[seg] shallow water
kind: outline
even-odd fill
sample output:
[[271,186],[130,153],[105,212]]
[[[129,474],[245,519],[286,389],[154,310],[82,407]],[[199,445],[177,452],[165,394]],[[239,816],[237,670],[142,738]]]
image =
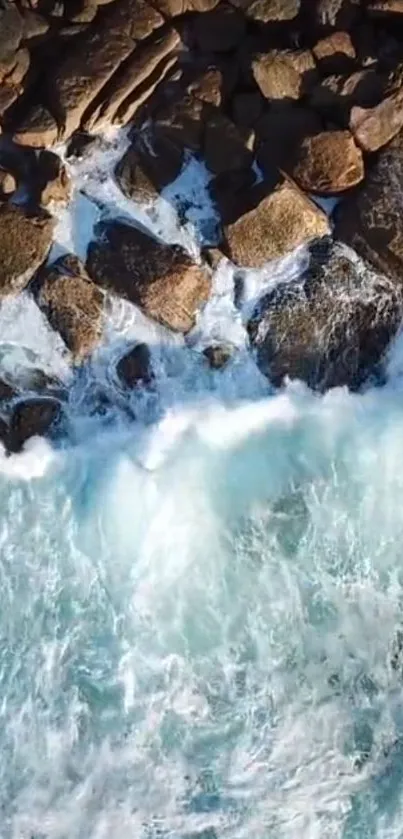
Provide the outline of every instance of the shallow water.
[[[393,641],[403,621],[403,470],[403,342],[399,339],[391,352],[387,386],[354,396],[341,389],[317,397],[299,383],[290,383],[282,393],[273,393],[248,352],[243,321],[257,296],[280,279],[296,279],[307,256],[301,252],[264,272],[246,274],[243,305],[234,305],[234,271],[225,263],[215,276],[212,297],[187,342],[148,321],[130,305],[110,298],[103,345],[80,374],[72,377],[64,348],[26,295],[1,306],[2,364],[21,368],[41,365],[71,384],[68,440],[56,446],[33,440],[22,455],[0,461],[0,839],[170,839],[395,839],[402,836],[403,774],[403,667],[392,667]],[[73,171],[78,190],[71,209],[60,216],[58,248],[72,247],[83,256],[93,223],[104,213],[116,214],[117,193],[107,174],[114,149]],[[133,339],[150,342],[156,378],[154,389],[124,394],[114,374],[116,359]],[[169,207],[154,212],[153,229],[198,251],[197,229],[179,230]],[[200,352],[211,340],[231,340],[237,351],[224,372],[210,372]],[[114,406],[102,414],[91,412],[99,387],[111,397]],[[128,203],[119,211],[130,216]]]

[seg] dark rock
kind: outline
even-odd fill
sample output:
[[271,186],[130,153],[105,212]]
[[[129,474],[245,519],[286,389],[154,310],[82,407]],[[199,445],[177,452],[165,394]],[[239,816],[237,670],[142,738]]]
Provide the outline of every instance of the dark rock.
[[151,363],[151,357],[149,347],[144,343],[140,343],[135,346],[118,361],[117,368],[117,373],[119,378],[127,387],[132,388],[139,384],[149,385],[153,380],[153,373]]
[[103,293],[96,284],[90,280],[83,266],[77,258],[72,255],[67,255],[57,260],[53,265],[44,268],[40,275],[37,285],[37,302],[44,311],[53,329],[59,332],[65,343],[72,353],[75,360],[80,361],[92,352],[100,342],[103,324]]
[[22,207],[6,204],[0,207],[0,249],[1,253],[0,270],[0,298],[9,294],[19,293],[25,288],[39,267],[44,261],[51,247],[54,221],[51,217],[44,213],[40,215],[28,215]]
[[157,241],[147,234],[133,227],[116,222],[100,225],[101,239],[91,243],[88,250],[87,269],[89,276],[102,286],[115,293],[128,299],[144,311],[147,315],[176,331],[187,332],[193,325],[198,308],[206,302],[210,289],[210,278],[202,268],[194,263],[186,253],[178,246],[170,246]]
[[43,150],[38,156],[33,187],[37,203],[42,203],[45,207],[52,201],[63,203],[67,203],[70,197],[71,189],[70,179],[66,169],[59,156],[48,150]]
[[146,174],[141,165],[141,159],[136,147],[130,146],[115,168],[115,176],[121,190],[127,197],[139,203],[145,204],[149,204],[155,201],[159,194],[155,185]]
[[10,452],[19,453],[28,439],[34,436],[43,436],[48,433],[55,424],[61,419],[62,411],[61,403],[57,399],[50,397],[38,397],[23,400],[17,403],[12,412],[7,438],[7,446]]
[[184,154],[183,150],[164,136],[160,136],[151,130],[143,141],[139,138],[136,143],[130,146],[121,160],[116,166],[115,175],[121,189],[126,196],[141,203],[151,203],[156,199],[162,189],[174,180],[179,174],[183,165]]
[[265,103],[260,93],[252,90],[247,92],[240,92],[235,95],[232,100],[232,116],[235,124],[243,127],[254,128],[258,122],[263,113]]
[[369,0],[366,7],[368,12],[374,14],[375,16],[392,15],[403,15],[403,5],[402,0]]
[[155,5],[164,17],[168,18],[176,17],[187,12],[207,12],[217,6],[220,0],[155,0]]
[[99,145],[100,141],[99,137],[86,132],[76,132],[71,138],[67,146],[67,150],[66,152],[67,158],[72,158],[82,159],[93,151]]
[[353,254],[337,244],[330,246],[328,255],[322,260],[314,259],[301,282],[286,283],[275,288],[260,303],[249,324],[249,332],[252,343],[257,352],[257,361],[262,370],[277,387],[287,378],[303,380],[311,387],[322,391],[332,387],[346,385],[353,389],[359,388],[369,375],[377,371],[390,341],[396,333],[401,320],[402,302],[400,293],[391,281],[374,274],[358,263]]
[[225,83],[222,71],[215,67],[211,67],[198,76],[189,83],[187,90],[188,93],[202,101],[212,104],[218,107],[222,104],[224,93]]
[[205,111],[206,103],[194,96],[189,94],[160,108],[155,115],[155,126],[159,135],[167,138],[181,148],[187,148],[195,153],[200,153],[202,147]]
[[245,30],[245,19],[243,15],[231,5],[223,2],[213,10],[205,13],[196,17],[194,21],[192,30],[196,45],[200,50],[208,52],[225,52],[234,49],[241,43]]
[[351,73],[354,67],[356,56],[356,52],[349,33],[344,31],[337,31],[318,41],[312,50],[319,69],[324,75],[339,74],[347,74]]
[[266,53],[261,53],[252,60],[252,71],[256,82],[264,97],[272,101],[291,100],[298,100],[312,88],[317,81],[317,72],[315,63],[312,53],[308,50],[272,50]]
[[360,70],[347,77],[340,75],[330,76],[325,79],[311,91],[309,98],[311,107],[320,113],[322,117],[338,124],[348,128],[351,108],[356,105],[362,107],[371,107],[379,103],[383,97],[385,86],[385,79],[373,70]]
[[21,42],[23,35],[23,20],[16,6],[11,3],[5,3],[0,8],[0,62],[15,54]]
[[238,169],[246,169],[250,167],[253,161],[253,155],[246,146],[242,135],[229,118],[217,108],[207,105],[204,112],[205,120],[203,151],[204,158],[208,168],[212,173],[217,174]]
[[320,133],[323,129],[323,124],[319,116],[312,110],[306,107],[290,105],[282,107],[271,107],[256,124],[256,132],[258,140],[257,147],[257,160],[264,171],[271,170],[273,166],[287,169],[299,147],[307,137]]
[[340,205],[336,214],[336,235],[349,245],[381,271],[394,277],[401,284],[403,275],[403,225],[402,202],[403,180],[403,131],[401,131],[387,147],[380,152],[378,160],[368,173],[363,186]]
[[241,215],[249,209],[248,202],[248,197],[256,179],[255,174],[251,167],[247,169],[242,169],[230,170],[223,172],[212,179],[209,184],[209,194],[220,216],[221,221],[224,225],[232,223],[238,219]]
[[262,23],[269,23],[290,21],[296,18],[300,9],[301,0],[232,0],[233,4],[243,11],[249,19]]
[[207,347],[203,350],[203,354],[212,369],[217,370],[222,369],[226,365],[233,355],[233,347],[226,345],[212,345]]
[[225,251],[229,258],[237,264],[244,267],[259,268],[271,260],[282,257],[300,245],[316,238],[326,235],[329,231],[329,223],[325,214],[299,190],[297,186],[279,174],[274,185],[270,184],[271,190],[257,205],[225,228]]
[[56,142],[58,135],[58,129],[56,121],[46,108],[41,105],[34,105],[18,125],[14,133],[13,138],[16,143],[26,146],[38,148],[50,146]]
[[352,135],[347,131],[326,131],[304,139],[298,150],[296,162],[288,170],[300,187],[306,191],[324,195],[333,195],[346,191],[362,181],[365,173],[362,153],[355,143]]
[[7,382],[3,379],[0,379],[0,402],[11,400],[16,394],[16,392],[12,386]]

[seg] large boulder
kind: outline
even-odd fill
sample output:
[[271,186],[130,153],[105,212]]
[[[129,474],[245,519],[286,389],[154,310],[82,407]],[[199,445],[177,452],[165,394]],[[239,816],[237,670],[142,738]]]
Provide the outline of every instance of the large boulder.
[[26,287],[37,270],[44,261],[51,247],[54,224],[53,218],[45,213],[38,215],[31,215],[25,212],[22,207],[5,204],[0,207],[0,297],[20,292]]
[[382,359],[390,341],[396,333],[401,322],[402,306],[401,292],[393,282],[372,272],[361,263],[353,253],[338,243],[334,244],[329,241],[318,247],[309,267],[301,281],[279,285],[260,301],[249,324],[249,334],[261,369],[277,387],[287,378],[304,380],[311,388],[322,390],[343,385],[357,390],[370,374],[378,373]]
[[60,401],[52,397],[36,397],[22,400],[16,404],[12,412],[9,425],[5,439],[6,446],[10,452],[16,453],[20,451],[28,439],[35,436],[43,436],[49,432],[61,418],[62,414],[62,407]]
[[327,131],[305,138],[298,149],[297,158],[293,166],[288,170],[301,188],[309,192],[324,195],[341,193],[357,185],[363,180],[365,172],[362,153],[355,143],[352,135],[347,131]]
[[269,261],[282,257],[304,243],[329,233],[329,223],[325,214],[285,176],[279,174],[275,184],[270,184],[271,190],[257,205],[242,215],[233,223],[225,226],[225,253],[232,261],[243,267],[259,268]]
[[193,326],[198,309],[206,302],[210,289],[210,276],[198,265],[178,246],[170,246],[156,240],[146,233],[134,227],[118,222],[106,222],[100,226],[100,239],[91,243],[88,250],[87,269],[89,276],[103,287],[129,300],[143,310],[145,314],[176,331],[187,332]]
[[369,171],[362,187],[343,202],[337,210],[335,232],[338,237],[351,246],[380,270],[385,273],[394,275],[401,284],[403,275],[403,222],[402,203],[403,181],[403,130],[395,138],[379,155],[377,162]]
[[101,338],[103,323],[103,293],[97,285],[91,281],[85,271],[84,267],[74,255],[67,255],[62,257],[41,272],[37,285],[37,303],[44,311],[53,329],[59,332],[65,343],[72,353],[75,360],[80,361],[97,347]]

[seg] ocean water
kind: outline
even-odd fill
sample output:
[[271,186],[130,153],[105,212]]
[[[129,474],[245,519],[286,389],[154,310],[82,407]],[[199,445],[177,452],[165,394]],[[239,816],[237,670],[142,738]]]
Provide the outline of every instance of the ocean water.
[[[396,839],[403,836],[403,661],[399,657],[403,617],[403,342],[399,337],[391,349],[386,386],[354,395],[341,388],[319,397],[296,381],[275,392],[260,374],[247,347],[245,320],[256,298],[279,279],[296,280],[307,259],[303,250],[264,271],[246,273],[244,300],[235,304],[236,275],[227,262],[214,275],[212,296],[187,341],[148,321],[131,304],[109,298],[103,344],[84,369],[73,374],[64,346],[26,294],[2,304],[0,311],[1,361],[10,370],[41,366],[70,385],[68,435],[56,444],[32,439],[22,454],[0,460],[0,839],[325,839]],[[194,254],[215,223],[206,199],[206,174],[193,162],[154,210],[145,211],[122,198],[109,173],[127,140],[116,134],[88,161],[71,167],[76,189],[70,208],[60,212],[54,255],[69,247],[83,257],[96,222],[107,214],[142,222],[169,241],[179,241]],[[148,340],[156,376],[153,388],[125,393],[116,381],[115,362],[133,340]],[[212,341],[230,341],[236,351],[224,371],[210,371],[200,351]],[[178,227],[173,206],[191,188],[196,207],[183,229]]]

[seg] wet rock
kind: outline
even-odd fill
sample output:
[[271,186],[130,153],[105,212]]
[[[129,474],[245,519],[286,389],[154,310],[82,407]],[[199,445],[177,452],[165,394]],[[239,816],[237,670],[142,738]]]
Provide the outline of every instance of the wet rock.
[[338,31],[318,41],[312,50],[319,69],[324,75],[339,74],[347,74],[351,72],[354,66],[356,55],[355,49],[350,36],[348,32]]
[[141,203],[152,203],[158,196],[162,189],[174,180],[179,174],[182,167],[184,155],[183,150],[167,138],[158,136],[152,129],[144,141],[139,140],[134,144],[130,146],[115,168],[116,179],[123,193],[128,197]]
[[45,213],[33,215],[26,213],[22,207],[6,204],[0,207],[0,249],[1,253],[0,268],[0,298],[7,295],[18,293],[25,288],[39,267],[44,261],[51,247],[54,224],[54,220]]
[[92,153],[100,144],[100,137],[96,135],[92,135],[87,132],[83,132],[77,131],[71,138],[67,145],[66,154],[67,158],[72,158],[82,159]]
[[119,378],[126,387],[132,388],[139,384],[149,385],[153,380],[153,373],[151,363],[151,353],[146,343],[140,343],[135,346],[118,361],[117,368],[117,373]]
[[202,146],[203,138],[205,109],[206,103],[194,96],[187,94],[180,99],[172,102],[160,108],[155,115],[155,126],[159,136],[165,137],[180,148],[187,148],[195,153],[200,153]]
[[13,136],[14,141],[20,145],[38,148],[51,146],[56,142],[58,135],[58,129],[56,121],[46,108],[41,105],[34,105],[18,125]]
[[287,378],[301,379],[311,387],[322,391],[332,387],[346,385],[353,389],[359,388],[368,377],[377,371],[390,341],[399,327],[402,307],[401,295],[392,282],[373,273],[357,261],[356,256],[338,244],[330,244],[320,259],[314,259],[301,282],[288,283],[278,286],[261,301],[248,326],[252,344],[256,350],[259,367],[277,387]]
[[67,255],[60,258],[52,265],[43,269],[38,280],[36,296],[38,304],[45,313],[53,329],[59,333],[76,361],[81,361],[97,347],[101,339],[103,324],[103,293],[97,285],[91,281],[85,271],[84,267],[74,255]]
[[197,310],[206,302],[210,289],[210,278],[202,268],[194,263],[186,253],[178,246],[169,246],[157,241],[143,231],[121,223],[113,222],[100,225],[101,239],[90,244],[88,252],[87,269],[89,276],[102,286],[128,299],[140,308],[150,317],[176,331],[187,332],[193,326]]
[[298,246],[315,238],[326,235],[329,231],[329,223],[326,215],[291,182],[285,177],[279,174],[269,193],[252,209],[247,212],[232,224],[225,226],[225,252],[232,261],[243,267],[258,268],[271,260],[283,257]]
[[352,108],[350,119],[350,128],[357,142],[364,151],[374,152],[386,145],[400,130],[403,126],[403,89],[385,99],[373,108],[364,108],[357,106]]
[[249,19],[263,23],[267,23],[291,21],[296,18],[300,9],[301,0],[232,0],[233,4],[242,10]]
[[362,181],[365,173],[362,153],[355,143],[352,135],[347,131],[326,131],[304,139],[298,150],[296,162],[288,170],[300,187],[308,192],[324,195],[331,195],[346,191]]
[[207,347],[203,350],[203,354],[208,362],[211,368],[215,370],[220,370],[226,365],[233,355],[233,348],[229,345],[212,345]]
[[254,78],[264,97],[272,101],[291,100],[299,100],[317,81],[317,72],[315,63],[312,53],[307,50],[273,50],[266,53],[261,53],[254,58],[251,65]]
[[393,15],[403,15],[403,3],[399,0],[369,0],[366,7],[368,12],[372,13],[376,16],[381,16],[390,14]]
[[22,449],[27,440],[35,436],[44,436],[52,429],[61,418],[62,414],[62,408],[61,403],[57,399],[49,397],[37,397],[23,400],[17,403],[13,409],[8,430],[7,438],[7,447],[10,452],[17,453]]
[[46,206],[53,201],[61,203],[67,203],[70,197],[71,191],[71,183],[66,169],[59,156],[48,150],[44,150],[39,155],[35,172],[35,180],[33,187],[37,203],[41,203]]
[[256,176],[252,168],[240,169],[225,171],[215,177],[210,181],[208,190],[211,199],[220,217],[222,224],[230,224],[238,219],[246,210],[250,209],[248,201],[249,195],[256,181]]
[[196,45],[200,50],[208,52],[225,52],[234,49],[241,43],[245,30],[245,19],[243,15],[231,5],[223,2],[213,10],[198,16],[194,21],[192,30]]
[[400,284],[403,276],[403,226],[402,203],[403,177],[403,131],[401,131],[384,150],[380,152],[378,160],[368,173],[363,186],[340,205],[336,214],[336,235],[383,272],[394,276]]
[[257,147],[257,159],[261,167],[266,171],[276,167],[288,169],[288,166],[293,159],[299,147],[307,137],[320,133],[323,129],[323,123],[318,115],[312,110],[306,107],[290,105],[270,108],[256,124],[256,132],[258,140]]

